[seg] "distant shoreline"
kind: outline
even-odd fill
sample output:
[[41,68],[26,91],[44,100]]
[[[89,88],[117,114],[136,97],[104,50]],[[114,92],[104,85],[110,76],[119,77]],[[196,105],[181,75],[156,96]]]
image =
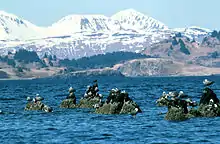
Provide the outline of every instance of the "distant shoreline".
[[[220,74],[213,74],[211,75],[175,75],[159,76],[139,76],[133,77],[123,76],[126,78],[161,78],[159,77],[163,78],[168,77],[166,78],[173,77],[205,77],[216,76],[220,76]],[[0,79],[0,81],[12,81],[27,80],[35,80],[54,78],[56,79],[56,76],[51,77],[50,75],[49,77],[33,78],[35,77],[31,78],[10,78]],[[81,77],[81,78],[94,76],[95,77],[99,77],[99,76],[103,77],[107,77],[109,76],[97,75],[86,75],[88,76],[84,75],[86,76],[72,76],[68,77],[69,76],[63,76],[63,78],[70,78],[70,77],[74,78],[75,77],[79,78]]]

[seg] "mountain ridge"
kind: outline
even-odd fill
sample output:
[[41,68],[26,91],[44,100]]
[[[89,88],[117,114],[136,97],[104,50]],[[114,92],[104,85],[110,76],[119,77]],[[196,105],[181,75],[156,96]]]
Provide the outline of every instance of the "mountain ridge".
[[[77,14],[73,14],[65,16],[56,22],[46,27],[38,26],[21,17],[4,11],[0,11],[0,21],[2,25],[5,24],[5,25],[10,23],[7,21],[16,21],[17,25],[21,25],[27,28],[33,29],[31,30],[34,31],[38,31],[38,33],[34,33],[34,34],[39,35],[38,38],[43,38],[51,36],[54,34],[52,31],[56,31],[56,29],[62,29],[57,31],[65,30],[64,31],[70,30],[71,27],[80,27],[81,25],[81,29],[79,28],[75,30],[72,30],[71,33],[65,32],[57,33],[57,35],[61,36],[85,31],[89,32],[106,31],[110,31],[110,32],[114,31],[127,30],[132,30],[130,29],[137,31],[147,32],[160,29],[161,30],[166,30],[170,29],[166,25],[159,21],[151,17],[137,11],[133,9],[126,9],[116,13],[109,17],[99,14],[89,14],[83,15]],[[90,28],[84,28],[82,27],[86,25],[92,27]],[[5,29],[9,29],[10,31],[10,28],[3,28]],[[19,36],[15,38],[19,39]],[[29,37],[24,40],[26,40],[31,37]],[[203,29],[205,28],[201,28],[199,29]]]
[[122,51],[139,52],[153,44],[159,42],[172,36],[179,32],[191,39],[200,39],[210,32],[204,28],[194,27],[178,29],[170,29],[163,23],[153,18],[132,9],[125,9],[109,17],[102,15],[69,15],[62,18],[58,21],[50,26],[46,27],[39,27],[19,17],[5,13],[1,14],[4,16],[0,16],[0,34],[0,52],[3,56],[9,51],[13,52],[21,48],[29,50],[33,50],[37,52],[39,56],[43,56],[46,53],[53,55],[57,55],[58,58],[62,59],[66,58],[73,59],[100,54],[117,51]]

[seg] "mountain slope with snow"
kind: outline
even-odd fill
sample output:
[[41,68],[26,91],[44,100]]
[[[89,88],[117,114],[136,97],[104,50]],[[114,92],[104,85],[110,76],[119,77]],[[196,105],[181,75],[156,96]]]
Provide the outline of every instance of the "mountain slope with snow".
[[107,17],[103,15],[70,15],[65,17],[48,27],[39,27],[17,16],[1,11],[0,14],[0,53],[5,54],[9,51],[14,51],[20,48],[24,48],[30,50],[35,50],[42,57],[44,53],[55,54],[59,58],[79,58],[85,56],[91,56],[96,54],[100,54],[117,51],[124,51],[139,52],[152,44],[168,38],[176,33],[180,32],[184,35],[192,39],[194,38],[198,39],[202,36],[207,35],[210,31],[206,29],[197,27],[193,27],[178,29],[170,29],[164,24],[150,17],[132,9],[127,9],[117,13],[111,17]]
[[63,18],[57,22],[55,23],[50,27],[49,26],[49,30],[53,31],[57,35],[71,35],[75,33],[90,32],[102,32],[115,31],[119,31],[121,28],[121,26],[119,22],[112,20],[109,18],[103,15],[70,15]]
[[147,31],[162,29],[168,29],[168,27],[164,24],[161,22],[143,14],[132,9],[126,9],[128,10],[124,10],[117,13],[111,17],[114,21],[115,20],[119,21],[124,29],[133,29],[137,31],[140,30],[148,32]]
[[42,28],[38,27],[31,23],[23,19],[12,14],[7,13],[3,11],[0,11],[0,38],[1,40],[10,39],[17,39],[24,40],[28,39],[37,38],[43,37],[44,33],[43,33],[45,28]]

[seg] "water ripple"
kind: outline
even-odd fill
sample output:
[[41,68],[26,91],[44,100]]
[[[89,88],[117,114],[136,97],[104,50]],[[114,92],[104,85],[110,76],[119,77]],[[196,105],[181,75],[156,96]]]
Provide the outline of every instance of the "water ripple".
[[[202,88],[202,80],[207,77],[190,77],[138,78],[101,77],[95,78],[90,77],[85,79],[81,78],[52,80],[48,79],[40,80],[10,81],[0,81],[0,107],[4,114],[0,115],[0,143],[4,144],[9,143],[97,143],[166,143],[219,143],[220,125],[220,118],[196,118],[181,122],[172,122],[164,120],[164,114],[167,110],[166,108],[156,107],[155,102],[160,95],[164,91],[184,90],[194,100],[199,100]],[[101,93],[107,96],[109,90],[116,87],[123,89],[129,92],[130,97],[136,101],[140,106],[144,113],[138,114],[135,118],[129,115],[106,115],[94,114],[93,110],[85,109],[63,109],[59,108],[59,104],[68,94],[67,89],[72,85],[76,90],[77,101],[80,99],[87,85],[95,79],[98,79]],[[27,96],[35,96],[38,92],[45,98],[44,102],[53,107],[54,113],[46,113],[39,111],[24,111]],[[217,81],[213,87],[217,95],[220,95],[219,86],[220,88],[220,81],[219,77],[209,77],[208,78]]]

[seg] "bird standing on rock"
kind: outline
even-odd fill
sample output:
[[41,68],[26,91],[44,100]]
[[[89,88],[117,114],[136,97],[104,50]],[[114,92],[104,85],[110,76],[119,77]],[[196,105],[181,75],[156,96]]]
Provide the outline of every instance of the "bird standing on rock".
[[210,81],[206,79],[203,81],[203,83],[205,86],[209,86],[213,84],[214,82],[215,81]]
[[27,97],[27,101],[29,102],[32,101],[31,97]]
[[75,92],[75,89],[72,87],[69,88],[69,93]]
[[179,98],[185,98],[189,96],[183,93],[185,92],[181,91],[180,91],[178,95]]
[[41,101],[45,99],[38,94],[37,93],[35,99],[37,101]]

